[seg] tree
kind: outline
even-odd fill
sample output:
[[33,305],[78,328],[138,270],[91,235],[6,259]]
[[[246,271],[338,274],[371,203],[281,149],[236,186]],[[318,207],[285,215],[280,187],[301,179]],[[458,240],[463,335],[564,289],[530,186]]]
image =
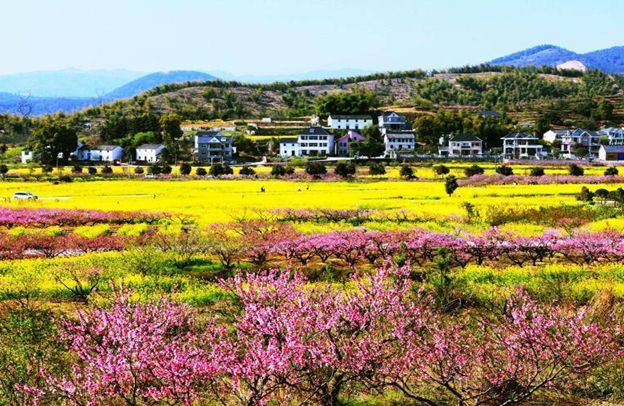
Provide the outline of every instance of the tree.
[[545,173],[544,168],[540,167],[535,167],[530,169],[530,176],[539,177],[544,176]]
[[2,176],[6,175],[9,169],[7,165],[3,164],[0,164],[0,175]]
[[414,178],[414,171],[410,165],[404,164],[403,166],[402,164],[400,171],[400,175],[401,177],[406,179],[410,179]]
[[202,167],[198,167],[196,170],[196,175],[202,177],[207,175],[207,173],[206,169]]
[[361,135],[365,137],[364,141],[351,142],[349,145],[350,154],[354,155],[370,157],[376,157],[383,154],[385,150],[380,130],[377,126],[368,126],[361,130]]
[[210,168],[209,172],[211,176],[231,175],[233,174],[233,170],[229,165],[225,164],[218,163],[214,163]]
[[191,165],[188,163],[185,162],[180,165],[180,174],[185,176],[190,174],[192,169]]
[[356,165],[352,162],[342,162],[342,161],[337,163],[334,170],[335,174],[339,176],[344,178],[354,176],[356,172]]
[[178,140],[182,137],[183,133],[180,126],[181,124],[181,119],[177,114],[173,113],[166,113],[161,116],[159,120],[159,125],[161,130],[163,143],[171,153],[176,154],[178,150]]
[[139,174],[139,175],[144,173],[144,168],[140,166],[138,166],[134,168],[134,172],[135,174]]
[[316,98],[315,107],[317,114],[322,117],[326,117],[332,114],[369,114],[371,110],[381,105],[381,102],[376,93],[360,87],[356,87],[352,91],[331,93],[327,95]]
[[568,171],[571,176],[583,176],[584,174],[584,169],[576,164],[570,164],[568,168]]
[[467,177],[471,177],[477,175],[482,175],[484,172],[483,168],[477,165],[473,165],[465,168],[464,172]]
[[501,165],[501,166],[496,167],[495,171],[499,174],[505,176],[509,176],[513,175],[513,168],[509,166],[505,165]]
[[249,166],[244,166],[240,169],[239,173],[240,175],[245,176],[252,176],[256,174],[255,170]]
[[607,176],[617,176],[619,173],[618,168],[614,166],[610,166],[604,171],[604,175]]
[[306,164],[305,170],[308,175],[311,175],[315,177],[319,177],[327,173],[327,171],[326,167],[323,163],[315,161],[308,161]]
[[453,175],[448,175],[445,180],[445,188],[446,192],[449,196],[450,197],[459,186],[456,177]]
[[386,174],[385,166],[381,163],[371,163],[369,167],[369,174],[372,175],[382,175]]
[[588,152],[587,148],[583,147],[578,147],[574,149],[574,155],[578,157],[579,158],[583,158],[588,156]]
[[280,165],[273,165],[271,171],[271,175],[275,177],[277,177],[284,176],[286,172],[284,166]]
[[94,167],[88,167],[88,172],[90,175],[94,175],[97,174],[97,169]]
[[71,154],[76,148],[78,140],[76,130],[71,122],[63,117],[50,116],[40,122],[32,133],[29,142],[31,148],[40,159],[43,164],[54,165],[58,162],[66,162],[69,158]]
[[113,173],[113,169],[110,166],[106,165],[101,169],[101,173],[104,174],[111,174]]
[[450,173],[450,169],[447,166],[443,165],[438,165],[433,167],[434,173],[437,175],[445,175],[449,173]]

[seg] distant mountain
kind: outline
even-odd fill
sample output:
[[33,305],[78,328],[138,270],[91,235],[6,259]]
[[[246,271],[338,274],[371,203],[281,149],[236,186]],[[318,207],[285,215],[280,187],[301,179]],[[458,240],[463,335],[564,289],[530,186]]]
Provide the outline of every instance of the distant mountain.
[[47,97],[80,98],[101,96],[127,83],[144,75],[143,73],[119,69],[115,70],[91,70],[66,69],[54,71],[39,71],[4,75],[0,75],[0,93],[28,94],[34,97]]
[[567,64],[568,67],[576,66],[580,68],[598,69],[608,73],[624,73],[624,46],[614,47],[582,54],[577,53],[554,45],[541,45],[495,59],[488,62],[489,64],[498,65],[523,66],[557,66]]
[[345,68],[347,69],[329,70],[319,70],[300,73],[290,74],[262,75],[234,75],[230,73],[222,71],[210,71],[209,73],[218,77],[224,80],[231,80],[246,83],[263,83],[282,82],[306,80],[318,80],[334,78],[340,78],[369,75],[375,71],[360,69]]
[[217,80],[215,76],[206,73],[195,71],[172,71],[168,72],[159,72],[146,75],[130,82],[106,94],[106,98],[111,100],[115,99],[130,98],[158,86],[166,84],[174,83]]

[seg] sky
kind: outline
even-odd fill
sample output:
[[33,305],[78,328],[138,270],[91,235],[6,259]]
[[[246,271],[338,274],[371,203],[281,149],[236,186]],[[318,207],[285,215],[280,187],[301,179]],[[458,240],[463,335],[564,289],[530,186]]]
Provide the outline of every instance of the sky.
[[88,69],[125,69],[142,72],[179,69],[218,70],[236,74],[270,75],[350,68],[379,71],[422,68],[427,69],[476,64],[532,46],[548,43],[559,45],[577,52],[584,52],[624,44],[624,1],[618,0],[455,0],[129,0],[0,0],[0,35],[1,41],[0,74],[69,68]]

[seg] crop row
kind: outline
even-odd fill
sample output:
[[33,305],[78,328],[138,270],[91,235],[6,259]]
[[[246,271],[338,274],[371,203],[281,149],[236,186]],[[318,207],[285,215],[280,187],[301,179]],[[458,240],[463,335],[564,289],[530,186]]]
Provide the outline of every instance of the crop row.
[[154,223],[164,216],[158,213],[127,211],[105,211],[70,209],[55,209],[39,208],[35,209],[25,208],[14,208],[0,207],[0,225],[9,228],[20,226],[36,227],[59,226],[77,226],[94,224],[99,223],[118,224],[137,223]]

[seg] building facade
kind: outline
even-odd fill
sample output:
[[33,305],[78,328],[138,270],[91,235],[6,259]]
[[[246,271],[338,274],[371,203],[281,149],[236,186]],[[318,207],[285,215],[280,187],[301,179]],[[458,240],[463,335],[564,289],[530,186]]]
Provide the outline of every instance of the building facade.
[[561,141],[561,153],[565,156],[571,157],[576,155],[579,148],[584,148],[586,151],[588,156],[596,156],[600,147],[600,135],[595,132],[578,128],[568,132],[563,135]]
[[365,115],[330,115],[328,118],[328,127],[335,129],[360,130],[368,126],[373,125],[373,120],[371,116]]
[[97,162],[107,162],[111,163],[123,160],[123,155],[124,151],[122,147],[117,145],[99,145],[92,149],[88,149],[84,151],[82,156],[87,160]]
[[349,130],[343,137],[339,138],[336,142],[336,149],[335,154],[338,156],[349,156],[349,145],[353,142],[362,142],[366,139],[362,135],[355,131]]
[[483,141],[479,138],[471,134],[462,134],[449,137],[448,144],[440,147],[439,152],[439,156],[458,157],[472,157],[481,156],[483,153]]
[[144,144],[137,147],[135,157],[137,161],[141,162],[154,163],[160,161],[162,152],[166,149],[165,145],[161,144]]
[[525,133],[516,132],[501,138],[503,145],[503,157],[511,159],[539,159],[543,157],[543,147],[540,143],[538,137]]
[[624,145],[601,145],[598,152],[598,159],[602,161],[624,161]]
[[233,150],[233,141],[231,136],[224,136],[218,131],[202,131],[195,134],[193,154],[197,162],[208,163],[226,161],[232,160]]
[[301,156],[301,150],[298,142],[298,138],[293,137],[286,138],[280,139],[279,150],[280,148],[279,155],[284,158],[293,157],[297,157]]

